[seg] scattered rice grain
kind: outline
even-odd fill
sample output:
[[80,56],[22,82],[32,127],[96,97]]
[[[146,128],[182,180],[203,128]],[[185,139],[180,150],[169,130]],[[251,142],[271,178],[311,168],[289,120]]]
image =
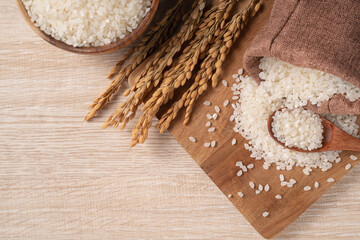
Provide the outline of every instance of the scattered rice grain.
[[215,106],[214,108],[217,113],[220,113],[221,110],[219,106]]
[[350,169],[352,165],[349,163],[345,166],[345,170],[349,170]]
[[228,82],[226,80],[222,80],[222,84],[226,87],[228,86]]
[[335,179],[333,178],[328,178],[327,181],[328,182],[330,183],[335,181]]
[[211,143],[207,142],[205,144],[204,142],[204,147],[209,148],[211,145]]
[[194,137],[190,136],[189,139],[191,142],[195,143],[197,141]]
[[285,179],[284,175],[283,174],[280,174],[279,178],[280,176],[280,181],[284,181]]

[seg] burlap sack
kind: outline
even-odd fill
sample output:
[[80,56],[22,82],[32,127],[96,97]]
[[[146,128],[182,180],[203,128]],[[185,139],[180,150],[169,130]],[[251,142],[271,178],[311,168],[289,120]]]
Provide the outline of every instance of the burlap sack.
[[[275,0],[270,18],[245,53],[244,60],[244,66],[247,71],[258,83],[262,80],[258,77],[260,71],[258,67],[260,58],[264,56],[273,57],[300,67],[307,67],[333,74],[348,81],[360,89],[360,0]],[[360,100],[353,102],[348,101],[343,95],[336,95],[328,101],[324,102],[319,108],[312,106],[307,106],[307,108],[319,113],[327,113],[342,114],[347,113],[356,114],[360,114]]]

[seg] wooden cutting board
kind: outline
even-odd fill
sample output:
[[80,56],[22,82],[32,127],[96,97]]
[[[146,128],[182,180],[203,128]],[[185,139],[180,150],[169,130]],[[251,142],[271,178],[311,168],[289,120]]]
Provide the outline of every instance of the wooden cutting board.
[[[295,168],[290,171],[277,171],[273,165],[269,170],[262,169],[263,161],[256,161],[250,157],[250,152],[244,148],[245,140],[237,133],[233,132],[233,123],[229,121],[232,111],[231,103],[227,107],[223,107],[223,101],[231,99],[232,94],[230,87],[234,80],[232,76],[241,67],[244,52],[270,15],[273,0],[265,1],[262,12],[253,19],[234,46],[225,63],[222,78],[229,82],[229,86],[225,87],[221,84],[215,89],[210,89],[198,100],[190,122],[186,127],[182,123],[185,115],[183,111],[173,123],[169,131],[226,196],[232,195],[228,198],[257,231],[265,238],[273,238],[297,218],[334,184],[326,181],[331,177],[335,179],[335,183],[349,171],[345,170],[345,164],[350,163],[354,166],[360,161],[351,161],[348,157],[352,154],[360,158],[360,154],[352,152],[343,152],[341,156],[343,160],[326,172],[315,170],[308,176],[304,175],[301,168]],[[220,106],[221,110],[218,120],[212,120],[212,126],[216,128],[215,132],[209,134],[205,125],[208,120],[206,116],[207,113],[213,114],[215,105]],[[235,166],[237,161],[241,161],[246,165],[252,163],[256,166],[238,178],[237,173],[239,168]],[[298,182],[291,188],[280,186],[279,176],[282,173],[288,181],[291,177]],[[267,192],[263,191],[256,196],[254,189],[249,187],[250,180],[254,182],[256,186],[269,184],[271,189]],[[315,181],[320,182],[320,188],[308,191],[302,190],[306,186],[313,186]],[[216,148],[205,148],[203,144],[213,140],[217,141]],[[197,139],[196,144],[188,140],[190,135]],[[211,106],[202,105],[205,100],[211,101]],[[233,138],[237,138],[237,144],[233,146],[231,142]],[[270,212],[268,217],[261,216],[264,211]],[[239,197],[236,192],[243,192],[244,198]],[[283,196],[281,200],[275,199],[276,194]],[[245,5],[246,1],[240,4],[239,8]],[[143,65],[135,72],[141,72]]]

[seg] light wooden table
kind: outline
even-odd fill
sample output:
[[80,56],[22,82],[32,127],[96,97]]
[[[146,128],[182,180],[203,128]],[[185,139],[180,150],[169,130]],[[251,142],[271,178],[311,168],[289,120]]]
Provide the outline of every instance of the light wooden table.
[[[127,129],[121,132],[115,129],[101,130],[100,126],[107,116],[118,104],[120,97],[94,121],[87,123],[83,121],[88,105],[104,88],[109,82],[104,78],[122,52],[101,56],[81,56],[62,51],[44,42],[31,31],[18,12],[14,1],[0,0],[0,163],[0,239],[257,239],[261,238],[174,139],[167,133],[161,135],[153,130],[147,143],[134,149],[128,149],[131,130]],[[360,239],[360,167],[357,166],[277,238],[281,239]],[[160,6],[161,13],[167,3],[163,0]]]

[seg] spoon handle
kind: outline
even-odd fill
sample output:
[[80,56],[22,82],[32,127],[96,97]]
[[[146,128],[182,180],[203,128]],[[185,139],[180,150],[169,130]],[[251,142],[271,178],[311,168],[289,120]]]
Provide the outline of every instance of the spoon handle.
[[334,142],[331,144],[333,144],[337,146],[339,150],[343,150],[358,151],[360,152],[360,139],[357,138],[347,134],[341,130],[340,129],[336,129],[333,133],[334,134],[333,138]]

